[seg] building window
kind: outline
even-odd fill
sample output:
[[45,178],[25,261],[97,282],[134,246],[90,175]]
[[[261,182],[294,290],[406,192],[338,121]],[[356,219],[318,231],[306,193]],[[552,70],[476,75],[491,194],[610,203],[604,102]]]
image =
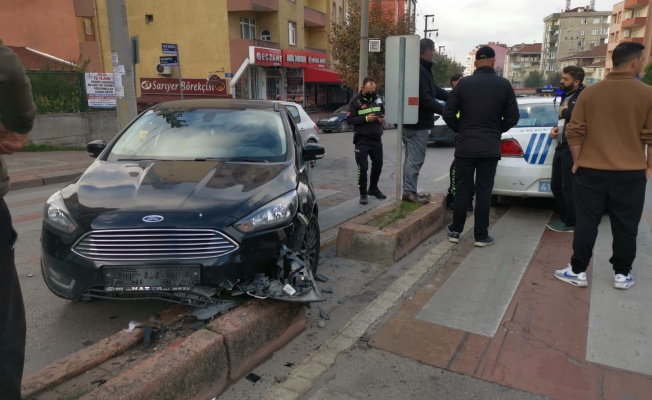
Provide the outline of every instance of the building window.
[[240,17],[241,33],[241,39],[256,39],[256,23],[255,19],[251,19],[246,17]]
[[154,22],[154,18],[152,14],[147,14],[149,15],[145,15],[146,24],[153,24]]
[[579,40],[578,43],[578,47],[582,47],[584,46],[584,42],[583,40]]
[[597,29],[593,29],[591,32],[591,35],[598,35],[598,31]]
[[601,31],[601,35],[606,35],[608,32],[608,28],[602,28]]
[[583,29],[581,30],[580,31],[580,36],[585,36],[587,31],[585,30],[587,29]]
[[616,32],[615,35],[615,42],[618,42],[619,40],[619,33],[621,32]]
[[296,22],[289,22],[289,40],[288,40],[290,45],[296,45],[297,43],[296,37],[297,27]]
[[601,18],[594,18],[593,20],[593,24],[601,24],[602,20]]
[[593,48],[597,46],[597,41],[593,40],[590,43],[590,47]]
[[94,35],[94,31],[93,24],[92,20],[89,18],[83,18],[83,20],[85,32],[86,35]]
[[636,11],[634,15],[635,17],[639,17],[643,16],[643,9],[640,9]]
[[582,18],[580,21],[581,24],[587,24],[587,20],[586,18]]
[[271,41],[271,34],[269,30],[265,29],[264,28],[261,32],[260,36],[260,40],[265,41]]

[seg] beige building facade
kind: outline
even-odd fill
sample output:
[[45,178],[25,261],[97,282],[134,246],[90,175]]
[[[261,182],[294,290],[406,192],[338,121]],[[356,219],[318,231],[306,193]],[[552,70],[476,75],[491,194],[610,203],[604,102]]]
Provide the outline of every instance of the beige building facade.
[[646,48],[644,55],[645,66],[652,61],[652,7],[649,0],[626,0],[614,5],[612,13],[605,68],[607,73],[613,68],[612,57],[613,49],[621,42],[631,41],[643,44]]
[[533,43],[531,44],[521,44],[513,46],[507,54],[505,60],[505,76],[512,84],[514,88],[523,88],[525,79],[531,72],[540,71],[542,43]]

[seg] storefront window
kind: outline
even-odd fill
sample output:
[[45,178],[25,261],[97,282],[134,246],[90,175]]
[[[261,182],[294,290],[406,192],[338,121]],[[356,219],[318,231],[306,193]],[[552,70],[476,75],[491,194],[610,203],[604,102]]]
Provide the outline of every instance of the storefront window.
[[286,68],[287,90],[287,101],[292,101],[303,104],[304,100],[303,70],[302,68]]
[[280,69],[268,68],[266,71],[267,79],[267,83],[266,87],[267,93],[267,100],[278,100],[280,95],[282,98],[282,78],[281,74]]

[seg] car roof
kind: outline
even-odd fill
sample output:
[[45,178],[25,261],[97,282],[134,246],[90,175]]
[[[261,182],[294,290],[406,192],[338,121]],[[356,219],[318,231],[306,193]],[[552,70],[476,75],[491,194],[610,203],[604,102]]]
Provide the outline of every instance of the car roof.
[[209,108],[221,109],[244,110],[263,110],[278,111],[278,102],[259,100],[233,99],[194,99],[192,100],[179,100],[164,102],[155,106],[154,109],[186,109]]
[[539,97],[535,97],[517,98],[517,103],[520,104],[524,104],[543,103],[552,103],[554,99],[553,97],[545,97],[541,96]]

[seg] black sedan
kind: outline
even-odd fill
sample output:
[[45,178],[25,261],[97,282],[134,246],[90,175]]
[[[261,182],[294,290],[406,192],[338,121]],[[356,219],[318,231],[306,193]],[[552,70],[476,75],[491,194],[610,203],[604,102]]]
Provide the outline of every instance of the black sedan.
[[309,176],[310,161],[324,157],[324,147],[310,142],[303,147],[299,130],[283,105],[271,102],[239,100],[190,100],[162,103],[144,112],[110,142],[96,141],[88,145],[88,152],[97,159],[78,179],[50,197],[45,206],[41,239],[42,249],[42,273],[49,290],[66,299],[145,297],[185,299],[217,295],[223,291],[293,301],[314,301],[321,299],[313,283],[319,256],[318,206]]

